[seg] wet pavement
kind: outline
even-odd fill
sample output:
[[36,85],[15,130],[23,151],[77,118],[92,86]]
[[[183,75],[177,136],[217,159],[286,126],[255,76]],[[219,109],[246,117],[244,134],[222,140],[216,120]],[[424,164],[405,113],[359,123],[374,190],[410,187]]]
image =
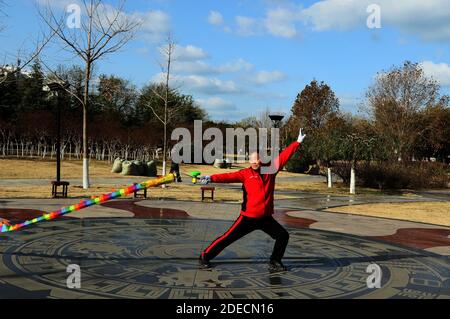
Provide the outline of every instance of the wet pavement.
[[[0,298],[201,298],[419,298],[450,298],[450,227],[363,216],[325,212],[324,209],[353,203],[438,200],[446,199],[446,192],[403,197],[387,196],[332,196],[297,192],[298,198],[286,200],[277,200],[275,218],[289,230],[290,238],[284,261],[289,268],[288,272],[271,274],[266,267],[273,245],[273,240],[261,231],[253,232],[224,250],[213,262],[213,269],[200,271],[197,266],[198,255],[209,243],[227,230],[239,213],[240,204],[217,202],[188,202],[168,200],[118,199],[75,212],[56,220],[36,224],[19,231],[0,235]],[[14,222],[34,217],[73,203],[75,199],[0,199],[0,216]],[[67,288],[67,267],[74,264],[81,267],[81,288],[72,289]],[[381,271],[381,288],[372,288],[368,286],[370,264],[376,264]]]
[[[420,250],[408,248],[375,240],[325,231],[288,227],[291,238],[284,260],[290,271],[281,273],[268,273],[267,262],[273,243],[270,237],[260,232],[254,232],[228,248],[213,261],[213,269],[200,271],[197,267],[197,256],[215,236],[226,231],[232,222],[199,219],[117,218],[92,218],[59,220],[37,225],[19,232],[3,235],[0,244],[2,259],[0,266],[0,298],[182,298],[344,298],[450,298],[450,264],[449,259]],[[81,287],[77,289],[67,289],[67,267],[74,264],[79,265],[81,270]],[[382,270],[381,289],[369,288],[367,284],[368,275],[367,268],[375,262]]]

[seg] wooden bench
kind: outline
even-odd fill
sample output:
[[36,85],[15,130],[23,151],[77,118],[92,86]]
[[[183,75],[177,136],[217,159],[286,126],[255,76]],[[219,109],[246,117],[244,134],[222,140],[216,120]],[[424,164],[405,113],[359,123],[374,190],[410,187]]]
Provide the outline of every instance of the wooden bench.
[[[52,197],[57,199],[58,195],[61,195],[62,198],[67,198],[68,188],[68,187],[70,184],[69,182],[65,181],[53,181],[51,182],[52,186]],[[62,191],[60,192],[58,192],[58,187],[59,187],[62,186]]]
[[[142,191],[142,196],[143,198],[147,198],[147,188],[142,188],[144,189],[134,191],[134,198],[137,198],[140,194],[138,193]],[[133,185],[135,185],[138,183],[133,183]]]
[[215,187],[207,186],[203,186],[202,188],[201,186],[202,196],[202,201],[204,201],[205,197],[205,191],[211,191],[211,196],[209,197],[207,197],[214,201],[214,195]]

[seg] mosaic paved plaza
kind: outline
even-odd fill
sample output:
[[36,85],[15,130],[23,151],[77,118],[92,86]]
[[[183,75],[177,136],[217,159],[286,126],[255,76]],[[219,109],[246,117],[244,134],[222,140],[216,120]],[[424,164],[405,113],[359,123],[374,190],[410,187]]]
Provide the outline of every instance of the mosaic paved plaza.
[[[365,217],[278,208],[274,217],[288,229],[291,238],[283,261],[290,271],[270,274],[266,265],[274,243],[269,236],[258,230],[231,245],[212,261],[212,269],[204,270],[198,269],[198,255],[210,242],[229,228],[238,211],[238,205],[226,204],[124,199],[113,201],[92,209],[89,217],[76,215],[38,224],[16,232],[2,234],[0,242],[0,298],[161,298],[166,299],[292,298],[450,298],[450,261],[447,255],[450,229],[445,227]],[[4,202],[0,214],[11,219],[29,217],[34,213],[30,208],[12,209],[18,203]],[[81,287],[73,289],[67,287],[68,265],[79,265],[81,272]],[[367,281],[370,274],[368,266],[375,263],[381,270],[381,288],[369,287]],[[290,208],[295,202],[278,203]],[[43,201],[40,206],[57,204]],[[215,214],[214,218],[208,218],[208,211]],[[26,201],[21,200],[22,207],[26,206]]]

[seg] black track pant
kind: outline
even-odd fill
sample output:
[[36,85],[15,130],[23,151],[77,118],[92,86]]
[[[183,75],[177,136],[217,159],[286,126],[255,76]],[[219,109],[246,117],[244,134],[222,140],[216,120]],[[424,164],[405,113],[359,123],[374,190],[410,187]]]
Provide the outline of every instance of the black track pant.
[[208,261],[215,257],[225,248],[237,240],[255,230],[262,230],[276,240],[271,257],[271,260],[281,261],[288,243],[289,237],[288,233],[272,216],[268,216],[260,218],[252,218],[240,215],[227,232],[213,241],[202,253],[203,258]]

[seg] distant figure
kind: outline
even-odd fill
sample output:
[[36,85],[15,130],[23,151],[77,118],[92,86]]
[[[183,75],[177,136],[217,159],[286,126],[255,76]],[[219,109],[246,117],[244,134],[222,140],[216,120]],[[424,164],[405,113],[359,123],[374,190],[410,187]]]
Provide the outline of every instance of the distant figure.
[[181,176],[180,173],[179,164],[172,160],[171,166],[170,169],[170,173],[171,173],[175,174],[176,179],[176,182],[182,182]]

